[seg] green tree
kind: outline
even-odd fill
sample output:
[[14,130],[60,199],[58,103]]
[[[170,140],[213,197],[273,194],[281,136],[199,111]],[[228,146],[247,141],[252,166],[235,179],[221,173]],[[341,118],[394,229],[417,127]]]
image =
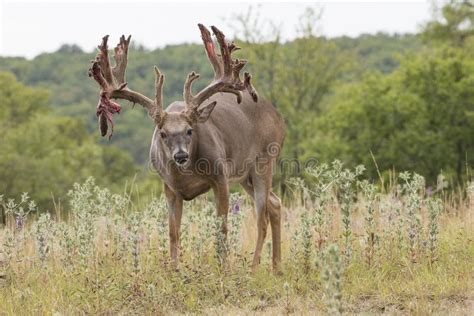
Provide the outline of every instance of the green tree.
[[113,146],[98,146],[88,134],[82,121],[75,118],[52,116],[48,104],[48,93],[43,90],[30,88],[18,83],[12,74],[2,72],[0,76],[0,133],[1,137],[0,160],[0,193],[7,197],[15,197],[24,192],[29,192],[32,197],[42,209],[51,209],[52,195],[61,199],[74,182],[83,180],[92,175],[96,177],[99,183],[115,186],[122,187],[125,179],[133,175],[136,170],[130,156]]
[[[374,74],[368,76],[360,83],[356,83],[345,87],[334,97],[332,106],[319,122],[318,131],[327,131],[312,144],[326,160],[341,157],[354,164],[362,163],[367,166],[374,166],[371,154],[371,150],[381,169],[413,170],[427,177],[430,181],[434,181],[441,170],[460,182],[474,162],[474,60],[467,57],[465,52],[457,49],[441,48],[434,52],[427,51],[415,56],[408,56],[403,60],[399,69],[389,76]],[[377,170],[373,167],[369,169],[375,177]]]
[[423,34],[423,38],[428,42],[443,43],[443,44],[448,43],[455,46],[464,46],[468,41],[472,41],[474,34],[474,3],[470,0],[451,0],[439,10],[435,11],[434,19],[426,24]]

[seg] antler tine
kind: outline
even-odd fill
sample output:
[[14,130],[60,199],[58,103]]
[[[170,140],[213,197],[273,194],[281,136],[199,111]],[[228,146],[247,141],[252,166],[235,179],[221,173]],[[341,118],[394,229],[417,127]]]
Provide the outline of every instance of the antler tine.
[[165,78],[163,74],[160,71],[157,66],[154,66],[155,74],[155,97],[156,111],[161,113],[163,110],[163,86]]
[[237,103],[240,104],[242,101],[242,92],[231,88],[224,88],[220,91],[222,92],[231,93],[235,95],[237,99]]
[[240,76],[240,72],[247,63],[247,60],[245,60],[235,59],[233,62],[232,69],[234,82],[236,83],[240,83],[241,81]]
[[230,45],[226,43],[224,34],[216,27],[215,26],[211,26],[211,28],[217,40],[220,47],[224,73],[224,76],[231,76],[232,69],[231,66],[232,61],[231,58],[231,52],[229,48]]
[[193,81],[194,81],[200,77],[200,75],[196,73],[194,71],[190,73],[189,73],[185,82],[184,87],[183,98],[184,96],[185,103],[191,106],[195,106],[192,93],[192,85]]
[[96,57],[96,59],[98,62],[105,78],[107,82],[111,82],[112,78],[112,73],[110,65],[110,63],[108,55],[108,41],[109,35],[105,35],[102,39],[101,43],[98,47],[99,51]]
[[96,82],[98,83],[101,88],[101,92],[109,90],[109,85],[103,74],[102,69],[101,71],[99,56],[97,56],[96,59],[91,61],[92,65],[90,69],[89,67],[88,73],[89,77],[93,77]]
[[229,47],[229,48],[230,53],[234,53],[233,52],[241,49],[240,47],[236,46],[234,42],[232,42],[228,45]]
[[246,72],[244,74],[244,86],[247,90],[251,96],[254,102],[257,102],[258,100],[258,95],[255,89],[251,83],[251,81],[252,77],[250,73]]
[[213,67],[215,75],[214,78],[216,79],[221,77],[222,76],[222,72],[223,70],[220,62],[218,57],[215,52],[214,43],[212,39],[211,34],[207,28],[202,24],[198,24],[198,26],[201,32],[201,36],[204,44],[206,53],[210,62]]
[[121,84],[125,83],[125,73],[128,60],[128,50],[129,44],[131,40],[131,34],[126,38],[122,35],[118,44],[114,49],[114,53],[115,53],[113,57],[115,61],[115,65],[112,70],[112,72],[117,81],[117,83]]

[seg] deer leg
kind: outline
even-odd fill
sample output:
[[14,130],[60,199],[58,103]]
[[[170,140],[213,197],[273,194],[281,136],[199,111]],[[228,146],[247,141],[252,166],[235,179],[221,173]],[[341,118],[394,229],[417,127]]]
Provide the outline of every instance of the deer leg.
[[164,190],[167,201],[169,213],[169,225],[170,247],[170,253],[173,266],[176,268],[177,266],[179,252],[179,248],[180,230],[182,214],[183,203],[183,199],[175,194],[165,183],[164,185]]
[[272,262],[274,271],[280,271],[281,255],[281,200],[277,197],[275,193],[271,192],[270,191],[268,201],[268,209],[270,213],[270,220],[272,232]]
[[[217,183],[213,188],[216,204],[217,214],[221,221],[221,232],[223,236],[222,245],[220,246],[225,247],[225,243],[227,236],[227,217],[229,210],[229,189],[227,180],[224,180]],[[221,248],[224,249],[226,248]]]
[[252,271],[255,272],[256,268],[260,262],[261,253],[266,236],[268,225],[269,219],[268,204],[269,188],[263,179],[258,178],[255,179],[253,184],[254,190],[254,196],[256,212],[257,220],[257,239],[252,266]]
[[[279,271],[279,268],[281,260],[281,204],[280,199],[276,196],[277,195],[270,190],[267,205],[267,210],[270,220],[272,232],[272,259],[273,267],[274,271]],[[255,197],[254,188],[250,181],[246,181],[241,183],[242,186],[248,195],[255,201]]]

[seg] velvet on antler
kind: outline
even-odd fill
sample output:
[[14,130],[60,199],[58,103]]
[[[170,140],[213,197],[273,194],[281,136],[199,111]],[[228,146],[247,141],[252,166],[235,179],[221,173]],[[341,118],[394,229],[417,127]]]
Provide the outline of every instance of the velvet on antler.
[[248,61],[242,59],[232,58],[232,53],[240,48],[231,43],[226,42],[224,34],[215,26],[210,26],[220,47],[220,55],[216,54],[213,40],[209,31],[204,25],[198,23],[207,56],[214,70],[214,79],[210,84],[195,95],[192,94],[192,82],[199,78],[199,74],[192,72],[188,75],[184,85],[184,90],[183,95],[187,108],[187,112],[189,116],[194,116],[193,114],[198,111],[199,106],[213,95],[219,92],[232,93],[236,95],[238,104],[242,101],[242,91],[247,90],[251,96],[255,103],[258,101],[258,95],[251,83],[251,76],[248,72],[244,73],[244,77],[243,82],[240,76],[240,72]]
[[111,99],[122,99],[127,100],[133,103],[138,103],[148,110],[149,115],[156,120],[160,120],[160,118],[163,114],[162,99],[162,92],[164,77],[155,66],[156,82],[155,80],[156,95],[154,101],[147,97],[128,88],[125,75],[127,64],[128,52],[131,36],[127,38],[122,35],[118,44],[114,49],[114,55],[115,65],[111,67],[108,55],[108,35],[103,37],[101,45],[98,46],[99,51],[89,70],[89,76],[94,78],[100,87],[100,96],[96,112],[96,114],[99,118],[99,125],[102,137],[107,135],[109,124],[111,128],[109,139],[113,134],[113,114],[120,113],[120,105]]

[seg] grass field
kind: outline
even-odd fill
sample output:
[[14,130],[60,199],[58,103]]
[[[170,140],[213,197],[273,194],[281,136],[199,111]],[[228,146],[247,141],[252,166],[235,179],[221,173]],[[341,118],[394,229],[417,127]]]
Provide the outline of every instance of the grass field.
[[31,314],[175,314],[184,313],[227,314],[313,314],[317,313],[422,314],[474,314],[474,185],[464,192],[427,194],[422,177],[404,173],[391,188],[382,191],[367,181],[361,181],[360,170],[346,170],[336,164],[312,170],[309,183],[296,179],[290,184],[294,197],[283,202],[283,261],[280,275],[271,272],[271,243],[268,239],[260,267],[254,275],[249,271],[255,240],[256,226],[251,204],[247,197],[234,193],[232,197],[232,209],[228,216],[229,230],[227,240],[223,241],[212,201],[202,197],[186,204],[183,218],[179,269],[175,271],[169,262],[168,247],[167,208],[163,199],[158,198],[145,205],[131,202],[128,194],[116,195],[96,186],[92,179],[76,185],[69,195],[70,203],[64,210],[58,206],[56,213],[30,216],[26,222],[26,212],[36,209],[25,194],[20,201],[2,200],[10,215],[6,230],[0,228],[0,314],[10,315]]

